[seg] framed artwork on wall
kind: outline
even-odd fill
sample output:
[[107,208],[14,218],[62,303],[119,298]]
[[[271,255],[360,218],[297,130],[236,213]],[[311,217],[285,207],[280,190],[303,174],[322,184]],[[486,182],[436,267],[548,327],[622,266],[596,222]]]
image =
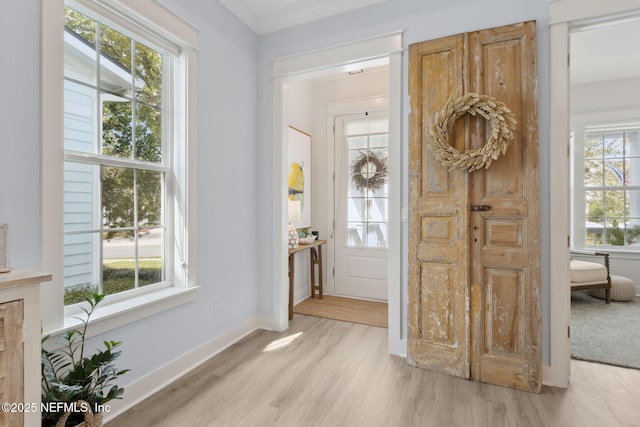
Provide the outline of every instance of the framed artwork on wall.
[[311,135],[308,134],[290,125],[288,131],[288,168],[287,172],[288,192],[288,197],[290,201],[300,201],[300,214],[299,221],[293,221],[292,224],[296,229],[311,227],[311,152]]
[[8,225],[6,224],[0,224],[0,273],[10,271],[9,258],[9,248]]

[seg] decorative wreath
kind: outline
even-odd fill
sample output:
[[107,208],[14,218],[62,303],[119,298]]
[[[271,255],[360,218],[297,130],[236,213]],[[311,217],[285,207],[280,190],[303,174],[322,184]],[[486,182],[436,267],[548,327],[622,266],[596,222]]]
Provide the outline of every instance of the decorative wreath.
[[352,181],[357,190],[361,191],[365,189],[372,191],[380,190],[387,181],[388,176],[387,165],[387,157],[382,154],[369,150],[362,151],[354,161],[351,166]]
[[[450,98],[440,112],[436,113],[434,121],[430,127],[430,141],[427,146],[433,151],[436,158],[451,169],[468,169],[470,173],[481,168],[489,168],[493,160],[497,159],[500,154],[505,154],[508,146],[508,140],[513,139],[516,122],[512,112],[508,109],[504,103],[489,96],[473,93],[469,93],[463,96]],[[448,129],[465,112],[474,116],[478,114],[491,122],[491,135],[489,140],[481,149],[471,150],[461,153],[448,143]]]

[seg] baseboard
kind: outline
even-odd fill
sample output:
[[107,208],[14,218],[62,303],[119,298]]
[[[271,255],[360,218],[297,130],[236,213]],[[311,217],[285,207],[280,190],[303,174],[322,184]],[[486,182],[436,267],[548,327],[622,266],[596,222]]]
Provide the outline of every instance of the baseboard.
[[549,365],[543,364],[542,367],[542,376],[541,381],[542,385],[555,387],[562,388],[568,388],[568,378],[564,377],[558,373],[554,371],[553,367]]
[[180,357],[159,368],[142,378],[125,386],[124,398],[120,400],[113,400],[108,403],[111,409],[103,414],[105,423],[123,413],[160,390],[198,366],[243,338],[258,329],[274,330],[275,321],[272,317],[260,316],[255,316],[228,330]]

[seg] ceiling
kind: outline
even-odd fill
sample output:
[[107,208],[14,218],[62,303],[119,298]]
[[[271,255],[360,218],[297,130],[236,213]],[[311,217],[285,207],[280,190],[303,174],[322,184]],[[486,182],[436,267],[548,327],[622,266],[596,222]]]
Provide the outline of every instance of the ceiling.
[[322,18],[382,2],[388,0],[219,0],[222,4],[259,35]]
[[600,24],[586,29],[572,32],[570,38],[570,72],[571,84],[583,84],[640,77],[640,23],[640,19],[636,17],[628,20]]

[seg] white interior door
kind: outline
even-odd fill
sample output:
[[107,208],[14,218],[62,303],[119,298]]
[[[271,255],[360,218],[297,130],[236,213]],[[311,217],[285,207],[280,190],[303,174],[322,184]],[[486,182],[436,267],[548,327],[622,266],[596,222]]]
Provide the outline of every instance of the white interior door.
[[335,215],[334,219],[335,235],[334,243],[335,295],[387,301],[388,205],[387,165],[389,121],[387,112],[335,116]]

